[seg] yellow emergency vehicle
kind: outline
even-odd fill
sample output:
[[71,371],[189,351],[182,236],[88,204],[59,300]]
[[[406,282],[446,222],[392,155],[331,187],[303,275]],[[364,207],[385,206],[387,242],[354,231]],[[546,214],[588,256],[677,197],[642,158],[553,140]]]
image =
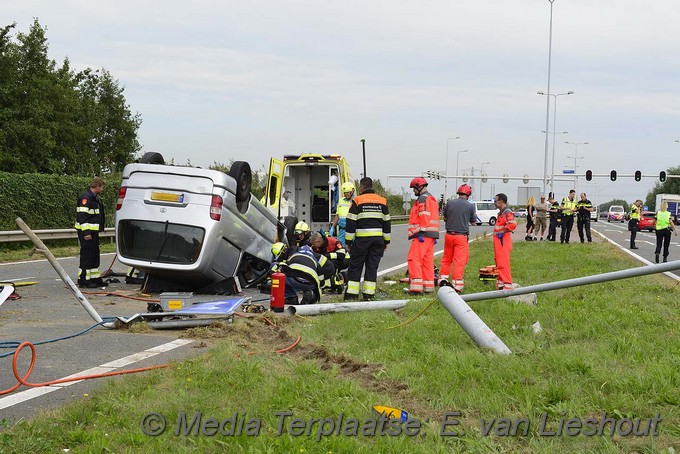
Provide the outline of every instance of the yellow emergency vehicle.
[[339,200],[342,196],[341,190],[342,184],[348,182],[354,185],[355,182],[346,159],[339,155],[304,154],[300,155],[286,155],[282,160],[271,157],[264,199],[264,203],[285,225],[290,235],[296,223],[302,220],[309,225],[312,231],[328,231]]

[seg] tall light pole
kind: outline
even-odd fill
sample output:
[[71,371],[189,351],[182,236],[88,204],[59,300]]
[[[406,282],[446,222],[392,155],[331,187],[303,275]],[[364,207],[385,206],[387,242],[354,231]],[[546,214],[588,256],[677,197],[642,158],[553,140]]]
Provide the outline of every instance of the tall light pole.
[[[549,129],[550,96],[546,96],[546,124],[545,128],[546,132],[545,139],[544,164],[543,185],[543,193],[546,193],[548,168],[548,155],[549,137],[548,133]],[[548,0],[550,4],[550,14],[549,37],[548,69],[547,74],[547,89],[545,93],[550,93],[551,67],[552,39],[553,8],[554,0]]]
[[447,138],[446,147],[445,172],[446,176],[445,180],[444,197],[445,202],[447,199],[448,177],[448,165],[449,145],[449,141],[452,140],[456,140],[461,138],[458,135],[457,137]]
[[[547,93],[540,91],[536,94],[547,96],[548,98],[553,95],[554,99],[553,128],[553,135],[552,158],[551,183],[550,185],[551,191],[549,191],[554,193],[555,163],[555,155],[556,129],[556,121],[557,99],[558,96],[569,95],[574,94],[574,91],[570,91],[563,93],[559,93],[555,94]],[[548,132],[547,128],[545,132],[547,137]],[[544,190],[545,193],[545,187]]]
[[[483,200],[482,193],[482,187],[483,183],[482,178],[480,178],[480,182],[479,195],[478,200]],[[487,164],[489,164],[492,162],[485,162],[481,164],[480,169],[480,177],[483,177],[484,173],[483,172],[483,166]]]
[[456,189],[458,186],[457,182],[457,177],[459,170],[459,157],[461,153],[469,152],[468,151],[466,148],[465,150],[461,150],[457,152],[456,165],[456,180],[455,178]]
[[578,198],[577,181],[576,169],[577,167],[577,159],[583,159],[583,157],[579,157],[578,154],[578,145],[585,145],[590,143],[588,142],[577,143],[566,141],[565,140],[565,144],[570,144],[575,146],[575,151],[574,156],[567,156],[567,158],[572,159],[574,159],[574,189],[577,193]]

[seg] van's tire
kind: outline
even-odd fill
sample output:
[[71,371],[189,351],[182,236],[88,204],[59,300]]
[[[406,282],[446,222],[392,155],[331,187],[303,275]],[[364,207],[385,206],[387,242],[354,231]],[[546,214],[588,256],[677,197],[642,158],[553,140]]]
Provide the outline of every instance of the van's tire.
[[496,219],[495,217],[491,217],[489,220],[489,224],[490,226],[494,226],[496,223]]
[[237,204],[242,204],[249,201],[251,194],[252,174],[250,166],[247,162],[241,161],[235,161],[232,165],[228,173],[236,182],[236,191],[235,195]]
[[161,153],[155,152],[147,152],[142,157],[141,156],[140,163],[149,164],[154,164],[165,165],[165,162],[163,157]]

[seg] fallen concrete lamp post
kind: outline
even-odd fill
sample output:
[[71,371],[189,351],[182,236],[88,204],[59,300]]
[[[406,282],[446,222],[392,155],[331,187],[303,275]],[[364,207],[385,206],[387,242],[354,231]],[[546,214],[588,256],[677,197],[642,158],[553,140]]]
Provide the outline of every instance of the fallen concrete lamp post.
[[115,328],[115,324],[112,322],[103,323],[103,319],[92,306],[80,290],[71,279],[57,260],[42,241],[34,233],[20,217],[15,220],[17,225],[28,237],[33,243],[35,247],[31,254],[35,252],[41,253],[46,257],[48,261],[53,267],[62,280],[66,284],[89,314],[96,322],[107,328]]
[[503,342],[484,322],[451,287],[446,286],[439,289],[437,295],[440,301],[448,311],[478,346],[491,349],[500,354],[508,354],[513,353]]
[[527,294],[587,285],[660,273],[677,270],[680,269],[680,260],[670,262],[639,267],[577,278],[517,288],[509,291],[502,290],[476,293],[460,296],[465,301],[476,301],[509,297]]
[[538,292],[554,290],[617,280],[671,271],[680,269],[680,260],[665,263],[594,275],[519,288],[509,291],[504,290],[478,293],[460,296],[450,287],[441,287],[437,294],[440,301],[454,318],[478,346],[489,348],[501,354],[510,354],[510,350],[477,315],[466,303],[466,301],[476,301],[522,295]]
[[284,313],[287,315],[311,316],[329,313],[346,312],[387,309],[392,310],[401,309],[407,304],[408,300],[387,300],[385,301],[351,302],[341,303],[314,304],[304,305],[292,305],[286,306]]

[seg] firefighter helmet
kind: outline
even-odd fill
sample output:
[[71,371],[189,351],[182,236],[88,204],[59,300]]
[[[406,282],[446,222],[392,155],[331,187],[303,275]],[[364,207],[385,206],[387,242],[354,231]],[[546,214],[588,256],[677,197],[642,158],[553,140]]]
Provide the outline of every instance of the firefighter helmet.
[[472,192],[472,190],[470,186],[466,184],[462,184],[457,190],[457,194],[461,194],[469,196],[467,197],[471,196]]
[[286,254],[285,253],[288,247],[283,243],[281,242],[277,242],[272,245],[271,250],[275,260],[280,258],[281,256]]
[[310,228],[308,224],[303,221],[299,221],[295,226],[294,231],[295,234],[305,233],[310,231]]
[[427,181],[423,178],[421,177],[417,177],[412,180],[410,184],[410,188],[420,188],[424,187],[428,185]]
[[346,182],[342,184],[341,188],[343,193],[350,192],[354,192],[355,188],[353,183],[351,182]]

